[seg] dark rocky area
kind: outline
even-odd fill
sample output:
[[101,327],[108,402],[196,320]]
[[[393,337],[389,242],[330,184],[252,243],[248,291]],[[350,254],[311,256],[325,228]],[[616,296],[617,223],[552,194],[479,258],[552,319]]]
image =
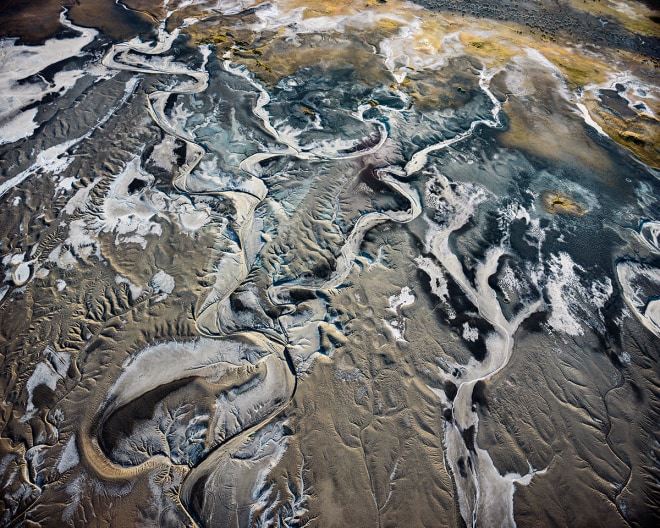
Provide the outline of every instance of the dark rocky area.
[[[437,11],[447,11],[477,18],[489,18],[494,20],[515,22],[528,27],[530,31],[539,33],[553,39],[573,41],[577,43],[620,48],[645,55],[657,62],[660,55],[660,38],[637,35],[629,31],[615,20],[611,18],[599,17],[573,9],[565,3],[558,0],[519,1],[515,0],[482,0],[475,2],[456,0],[417,0],[419,4],[429,9]],[[644,2],[654,9],[658,8],[657,1]]]

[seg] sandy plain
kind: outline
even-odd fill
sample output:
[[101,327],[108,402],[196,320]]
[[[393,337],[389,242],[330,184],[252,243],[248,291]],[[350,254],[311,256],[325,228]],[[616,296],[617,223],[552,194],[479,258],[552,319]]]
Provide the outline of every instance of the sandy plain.
[[[30,101],[8,101],[0,187],[4,283],[0,290],[2,350],[2,521],[9,526],[558,526],[653,526],[658,520],[658,247],[657,17],[644,4],[607,2],[586,10],[571,3],[488,4],[486,9],[455,2],[378,2],[245,2],[136,3],[82,2],[61,16],[58,4],[45,3],[42,12],[3,7],[3,28],[23,41],[3,41],[5,65],[33,54],[34,72],[7,81],[7,96],[34,88]],[[64,44],[77,53],[65,61],[52,51]]]

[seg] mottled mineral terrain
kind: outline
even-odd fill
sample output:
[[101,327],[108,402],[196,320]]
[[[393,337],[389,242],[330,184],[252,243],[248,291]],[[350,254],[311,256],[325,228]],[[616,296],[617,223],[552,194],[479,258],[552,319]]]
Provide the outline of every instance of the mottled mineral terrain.
[[292,0],[47,0],[0,3],[0,525],[11,527],[437,527],[650,527],[660,525],[660,172],[659,13],[651,2],[626,1]]

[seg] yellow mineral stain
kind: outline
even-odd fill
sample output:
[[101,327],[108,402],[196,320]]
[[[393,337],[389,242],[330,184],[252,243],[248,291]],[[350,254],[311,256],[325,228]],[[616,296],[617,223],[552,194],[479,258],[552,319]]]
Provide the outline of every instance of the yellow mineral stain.
[[[524,74],[534,80],[523,97],[511,96],[504,106],[510,127],[500,137],[503,144],[552,159],[570,158],[599,170],[606,170],[611,162],[585,133],[585,124],[573,106],[580,92],[593,120],[614,140],[654,167],[658,167],[658,123],[656,116],[660,115],[660,101],[653,96],[636,96],[636,101],[642,100],[646,106],[635,118],[619,117],[594,97],[588,97],[599,86],[610,87],[616,75],[628,62],[635,71],[643,58],[615,49],[587,50],[563,46],[543,35],[535,37],[520,25],[428,12],[397,0],[381,1],[322,0],[312,3],[302,0],[281,0],[274,2],[285,20],[288,12],[304,20],[326,17],[339,25],[337,32],[326,29],[313,33],[300,32],[291,40],[289,29],[281,25],[257,34],[248,29],[253,15],[235,17],[206,13],[207,20],[187,28],[193,44],[214,43],[218,57],[228,53],[234,62],[244,64],[266,85],[275,85],[283,78],[305,67],[319,67],[329,70],[351,67],[357,80],[369,85],[388,85],[393,82],[381,51],[381,43],[388,41],[394,51],[393,70],[407,73],[405,80],[394,87],[408,93],[416,107],[423,111],[462,105],[475,85],[466,77],[448,77],[455,68],[446,68],[451,59],[463,55],[472,58],[465,65],[465,72],[475,72],[479,65],[516,72],[520,60],[535,60],[527,51],[536,49],[552,66],[537,60],[537,67]],[[607,1],[598,6],[573,6],[594,13],[651,22],[648,8]]]
[[[358,78],[375,82],[389,83],[381,57],[374,53],[374,48],[383,40],[393,36],[412,19],[410,7],[404,9],[401,2],[393,1],[382,3],[376,0],[357,3],[346,0],[324,1],[311,3],[298,0],[281,0],[275,4],[284,14],[302,10],[303,20],[321,17],[328,17],[348,20],[343,33],[329,31],[313,34],[301,32],[292,40],[287,27],[277,27],[258,34],[251,32],[241,19],[207,14],[206,19],[185,29],[192,38],[192,44],[214,44],[217,57],[223,57],[229,51],[232,61],[245,65],[266,84],[273,84],[302,68],[321,65],[326,69],[339,68],[349,65],[354,67]],[[363,50],[355,46],[355,42],[365,42]],[[432,45],[428,42],[419,45]]]
[[[465,53],[479,58],[488,64],[503,64],[510,59],[519,52],[506,40],[499,33],[492,36],[481,36],[465,33],[460,33],[460,40],[464,48]],[[510,45],[503,45],[504,42]]]
[[607,31],[607,27],[608,19],[612,19],[625,27],[631,32],[649,36],[660,37],[660,26],[657,21],[660,16],[660,11],[656,9],[652,9],[648,7],[641,2],[635,2],[619,0],[600,0],[597,2],[586,2],[583,0],[567,0],[571,7],[577,10],[589,13],[602,18],[601,19],[604,24],[603,31]]
[[443,51],[444,47],[444,39],[448,32],[448,25],[445,20],[437,17],[433,17],[424,20],[420,26],[414,37],[416,44],[415,48],[419,53],[434,54]]
[[597,59],[591,58],[579,53],[575,50],[556,46],[545,46],[538,49],[543,55],[543,56],[559,69],[572,88],[581,88],[589,84],[599,84],[605,82],[613,72],[612,68]]
[[582,205],[581,205],[571,197],[564,193],[556,191],[545,191],[542,195],[541,199],[544,210],[552,214],[566,214],[574,216],[581,217],[585,215],[586,211]]
[[458,108],[466,104],[470,97],[470,92],[478,89],[478,76],[472,75],[456,76],[456,68],[469,72],[469,63],[465,60],[460,66],[456,64],[438,72],[411,72],[397,88],[408,94],[414,102],[415,107],[422,111],[451,108]]
[[584,98],[584,103],[594,121],[618,144],[629,150],[647,164],[655,168],[660,168],[660,122],[656,119],[640,112],[633,116],[624,117],[607,107],[595,94],[591,93]]
[[325,0],[318,0],[314,2],[310,2],[303,0],[290,0],[284,3],[284,6],[292,8],[304,8],[304,18],[311,18],[331,16],[350,15],[355,14],[356,10],[374,7],[378,3],[374,1],[358,2],[354,2],[350,0],[335,0],[331,1]]
[[557,161],[571,162],[590,167],[604,174],[608,173],[612,165],[609,156],[590,139],[586,132],[584,123],[574,115],[569,114],[567,106],[561,107],[558,102],[542,111],[534,111],[535,102],[512,96],[502,106],[508,121],[508,129],[498,137],[503,146],[516,149],[533,155]]
[[401,19],[398,20],[393,18],[389,18],[385,17],[387,18],[382,18],[378,19],[377,24],[378,28],[383,32],[392,34],[400,29],[405,25]]
[[162,20],[165,16],[165,9],[162,0],[125,0],[123,3],[128,7],[133,10],[148,14],[151,17],[156,20]]
[[[341,38],[326,37],[318,40],[313,36],[300,36],[298,44],[275,38],[261,47],[259,60],[249,58],[245,55],[235,57],[237,62],[243,62],[263,81],[269,84],[276,84],[280,80],[306,67],[321,67],[327,70],[353,68],[356,78],[370,85],[375,83],[388,84],[389,77],[380,60],[375,57],[372,50],[366,46],[361,48]],[[251,64],[257,67],[252,68]]]

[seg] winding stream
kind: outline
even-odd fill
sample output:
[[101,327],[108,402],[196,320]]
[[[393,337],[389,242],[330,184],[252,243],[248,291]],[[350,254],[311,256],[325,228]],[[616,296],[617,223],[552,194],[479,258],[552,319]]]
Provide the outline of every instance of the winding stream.
[[[262,122],[264,129],[281,148],[251,155],[240,163],[240,168],[250,176],[248,183],[234,189],[208,192],[231,199],[236,209],[232,228],[238,235],[237,252],[225,256],[217,272],[216,284],[196,315],[196,323],[199,333],[210,338],[203,344],[204,353],[182,361],[152,377],[146,387],[142,381],[138,392],[132,391],[134,378],[167,351],[157,346],[128,365],[108,396],[104,405],[90,420],[90,440],[82,449],[100,470],[118,478],[135,475],[170,462],[164,457],[154,457],[132,468],[121,467],[107,459],[97,441],[97,436],[113,412],[150,389],[195,375],[214,379],[233,369],[243,369],[243,377],[259,376],[266,385],[259,393],[267,410],[241,425],[242,429],[219,443],[208,439],[208,451],[202,462],[190,470],[181,489],[181,501],[197,519],[207,518],[211,524],[229,522],[214,519],[215,508],[202,497],[204,484],[216,468],[228,463],[228,457],[251,435],[276,419],[295,395],[296,375],[288,349],[290,343],[285,324],[274,331],[234,332],[222,322],[232,309],[228,299],[246,279],[257,255],[259,234],[253,223],[255,211],[268,195],[268,188],[260,178],[259,163],[274,157],[285,156],[317,162],[365,155],[378,151],[388,138],[386,126],[378,119],[367,120],[379,129],[379,142],[363,150],[347,153],[302,148],[293,137],[281,134],[271,122],[267,108],[271,97],[246,69],[224,60],[224,70],[247,81],[259,94],[251,112]],[[478,417],[472,406],[472,393],[476,383],[490,378],[506,367],[513,349],[513,336],[521,321],[540,308],[540,302],[528,307],[512,321],[506,321],[488,281],[504,252],[503,248],[492,250],[478,268],[476,284],[472,285],[465,275],[458,259],[448,247],[449,234],[465,225],[471,214],[462,214],[445,229],[434,233],[428,247],[479,311],[479,315],[493,325],[496,332],[487,338],[488,354],[484,362],[474,361],[463,367],[460,379],[451,378],[458,387],[457,395],[451,404],[453,419],[444,425],[445,458],[454,477],[461,513],[468,526],[485,525],[513,526],[512,497],[515,483],[525,480],[518,476],[500,476],[487,452],[476,445]],[[392,166],[375,169],[376,178],[409,201],[408,210],[374,211],[359,216],[339,252],[336,268],[328,280],[270,285],[268,299],[286,315],[296,308],[290,302],[290,288],[326,291],[340,287],[350,274],[366,233],[377,225],[387,222],[407,223],[420,216],[422,207],[418,193],[406,180],[424,169],[432,153],[468,139],[479,126],[500,127],[501,104],[489,89],[489,82],[495,71],[480,71],[479,86],[492,103],[492,118],[472,121],[468,130],[419,150],[403,167]],[[168,118],[165,109],[170,96],[199,94],[208,87],[209,75],[205,69],[211,53],[210,47],[201,47],[203,62],[199,71],[159,58],[170,50],[183,27],[168,34],[163,20],[156,43],[143,43],[137,40],[113,46],[102,62],[110,68],[146,74],[163,74],[191,79],[169,89],[148,94],[147,106],[150,116],[164,132],[182,141],[186,147],[185,163],[173,177],[173,186],[182,193],[193,193],[188,181],[206,152],[196,141],[193,134]],[[232,368],[227,366],[227,351],[241,341],[261,350],[257,362],[234,359]],[[354,115],[362,121],[366,105]],[[445,200],[453,200],[447,181]],[[315,316],[319,321],[324,314],[322,310]],[[382,113],[399,111],[387,108]]]

